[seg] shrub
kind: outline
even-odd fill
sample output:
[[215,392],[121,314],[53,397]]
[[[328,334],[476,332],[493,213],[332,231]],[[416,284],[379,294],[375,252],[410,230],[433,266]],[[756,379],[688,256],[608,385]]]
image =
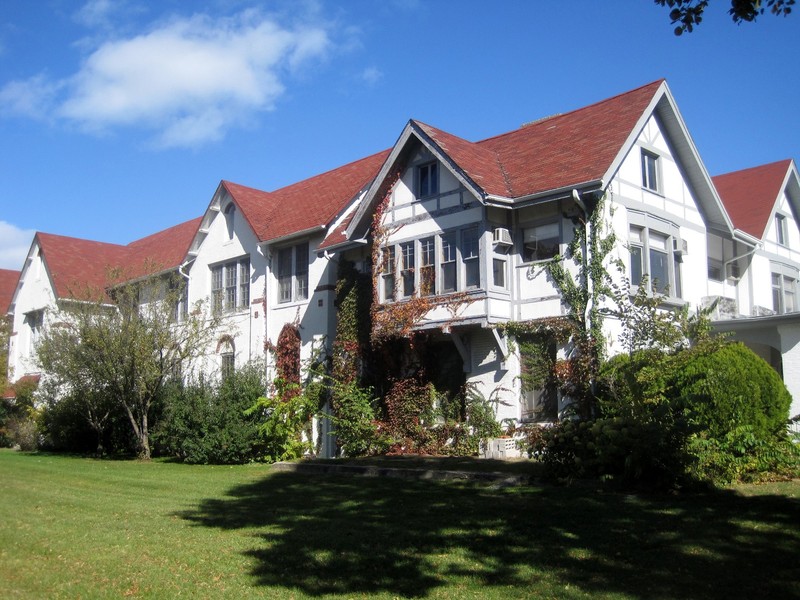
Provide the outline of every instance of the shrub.
[[248,415],[256,416],[259,420],[258,435],[262,449],[262,458],[270,462],[299,458],[313,450],[311,426],[313,416],[319,408],[320,397],[316,385],[304,392],[296,385],[288,384],[278,377],[275,382],[275,393],[268,397],[259,397],[247,411]]
[[218,383],[211,383],[201,380],[184,384],[175,381],[165,389],[163,400],[164,412],[153,437],[157,449],[160,453],[173,456],[188,463],[209,464],[231,464],[248,462],[257,458],[260,452],[259,422],[260,416],[247,411],[264,392],[264,376],[263,365],[259,362],[253,362],[237,370]]
[[336,435],[338,447],[344,456],[360,456],[381,453],[387,450],[389,442],[382,427],[378,424],[375,414],[376,401],[372,388],[363,388],[354,381],[346,383],[338,383],[334,385],[335,412],[330,418],[333,426],[332,434]]
[[691,358],[679,365],[672,378],[678,400],[686,410],[689,419],[712,439],[723,440],[729,434],[745,426],[755,439],[765,441],[785,436],[791,397],[780,377],[768,364],[741,343],[734,343],[715,349],[711,352],[691,351]]

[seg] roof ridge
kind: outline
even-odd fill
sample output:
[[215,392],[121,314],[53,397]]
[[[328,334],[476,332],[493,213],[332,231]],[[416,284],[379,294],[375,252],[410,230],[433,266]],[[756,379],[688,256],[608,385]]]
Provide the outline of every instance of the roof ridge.
[[553,114],[548,116],[525,123],[519,127],[499,134],[482,139],[473,143],[481,144],[495,140],[518,132],[522,130],[536,127],[542,124],[573,115],[575,113],[594,108],[594,107],[605,104],[625,96],[633,94],[649,87],[663,84],[666,80],[662,78],[644,85],[617,94],[571,110],[566,112]]

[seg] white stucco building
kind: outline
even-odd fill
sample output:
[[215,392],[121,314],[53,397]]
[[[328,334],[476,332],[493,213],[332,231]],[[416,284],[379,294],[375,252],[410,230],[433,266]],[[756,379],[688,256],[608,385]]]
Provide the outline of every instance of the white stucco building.
[[[377,301],[388,308],[422,297],[430,299],[430,308],[413,326],[439,345],[443,369],[456,369],[487,397],[498,397],[497,419],[540,419],[544,391],[523,392],[520,385],[520,360],[513,345],[496,326],[509,321],[525,321],[567,314],[561,297],[541,266],[564,250],[589,211],[604,197],[605,221],[618,240],[614,252],[634,288],[647,276],[665,296],[665,306],[703,307],[717,299],[716,326],[734,332],[781,372],[795,399],[791,414],[800,414],[800,323],[796,293],[800,254],[800,186],[796,167],[791,160],[714,178],[708,174],[666,83],[661,80],[581,109],[537,121],[487,140],[471,142],[417,121],[408,122],[392,148],[270,193],[222,180],[201,217],[123,247],[37,233],[11,302],[13,328],[9,364],[10,380],[35,374],[35,337],[70,298],[68,282],[96,281],[109,265],[136,268],[147,257],[163,265],[160,272],[178,272],[188,280],[187,307],[202,299],[224,315],[225,328],[207,354],[207,370],[234,368],[254,358],[273,359],[267,350],[287,324],[298,326],[304,360],[317,348],[330,346],[336,327],[335,285],[338,260],[350,260],[375,280]],[[609,319],[605,324],[610,353],[620,352],[618,324]],[[373,272],[369,243],[380,244],[380,266]]]

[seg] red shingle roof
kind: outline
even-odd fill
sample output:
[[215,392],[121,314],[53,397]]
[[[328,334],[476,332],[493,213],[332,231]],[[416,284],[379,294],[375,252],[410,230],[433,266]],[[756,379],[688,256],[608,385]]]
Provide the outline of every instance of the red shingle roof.
[[475,182],[491,195],[517,198],[597,180],[603,178],[664,80],[660,80],[636,89],[565,114],[549,117],[524,126],[518,129],[474,144],[424,125],[419,124]]
[[196,218],[132,242],[127,246],[37,232],[36,236],[53,282],[57,297],[83,299],[87,293],[94,294],[103,290],[112,282],[109,277],[109,270],[119,269],[122,277],[132,279],[151,273],[177,268],[186,256],[190,244],[199,226],[201,218]]
[[130,251],[130,258],[127,264],[131,277],[138,277],[150,273],[177,268],[184,260],[195,235],[203,218],[198,217],[127,244]]
[[260,241],[268,241],[321,226],[328,226],[346,207],[359,191],[372,181],[388,155],[387,150],[272,192],[265,192],[223,180],[223,184],[247,219]]
[[16,288],[20,274],[20,272],[14,270],[0,269],[0,317],[6,314],[8,310]]
[[54,286],[57,297],[84,299],[87,293],[94,294],[105,289],[109,282],[108,273],[109,269],[124,268],[129,255],[129,249],[125,246],[38,232],[35,237],[38,242]]
[[772,163],[729,173],[713,177],[712,180],[736,228],[761,239],[765,232],[776,201],[782,190],[781,188],[792,161],[788,159]]

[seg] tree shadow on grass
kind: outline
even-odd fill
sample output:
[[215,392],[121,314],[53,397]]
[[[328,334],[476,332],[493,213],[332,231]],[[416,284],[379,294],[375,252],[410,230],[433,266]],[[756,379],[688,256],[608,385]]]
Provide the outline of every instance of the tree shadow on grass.
[[231,489],[226,498],[209,498],[180,516],[198,525],[229,530],[245,530],[257,540],[246,553],[253,561],[253,575],[259,584],[299,590],[309,595],[386,593],[406,597],[424,597],[440,586],[457,586],[466,593],[497,586],[499,595],[556,595],[567,586],[579,594],[619,593],[634,598],[800,598],[800,501],[782,496],[743,497],[731,491],[682,496],[632,496],[589,489],[540,486],[494,489],[485,485],[275,473],[255,482]]

